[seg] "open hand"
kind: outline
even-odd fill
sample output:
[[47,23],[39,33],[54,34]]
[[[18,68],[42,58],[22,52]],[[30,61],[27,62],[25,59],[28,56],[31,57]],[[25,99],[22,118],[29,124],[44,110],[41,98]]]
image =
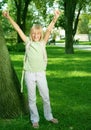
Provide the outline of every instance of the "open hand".
[[9,16],[9,12],[7,11],[3,11],[2,13],[4,17],[8,18]]
[[54,11],[55,18],[56,16],[58,18],[60,15],[60,11],[58,9]]

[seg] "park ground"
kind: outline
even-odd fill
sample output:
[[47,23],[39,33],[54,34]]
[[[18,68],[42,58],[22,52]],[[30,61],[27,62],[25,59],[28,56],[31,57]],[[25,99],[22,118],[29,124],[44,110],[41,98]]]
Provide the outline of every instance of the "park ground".
[[[39,124],[40,124],[39,130],[91,130],[91,51],[75,49],[75,54],[68,54],[68,55],[64,53],[64,49],[65,48],[52,45],[48,45],[47,48],[48,56],[48,60],[47,73],[46,71],[50,93],[50,97],[52,109],[53,113],[56,118],[58,118],[59,122],[58,124],[52,124],[44,119],[43,112],[43,106],[41,98],[37,90],[37,103],[40,116],[40,120]],[[25,115],[20,114],[22,115],[19,116],[14,119],[0,119],[0,130],[33,130],[31,123],[29,121],[29,114]],[[22,62],[24,54],[24,52],[20,52],[10,51],[10,54],[12,62],[17,73],[17,75],[20,81],[21,76],[22,66]],[[27,91],[25,86],[24,88],[24,93],[26,97],[27,95]]]

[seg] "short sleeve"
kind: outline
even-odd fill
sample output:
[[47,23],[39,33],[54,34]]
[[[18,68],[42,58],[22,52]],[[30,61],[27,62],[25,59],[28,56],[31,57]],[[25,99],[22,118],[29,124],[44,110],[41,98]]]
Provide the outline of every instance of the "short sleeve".
[[46,47],[46,42],[44,40],[41,42],[44,47]]
[[24,45],[26,45],[30,43],[30,41],[29,37],[26,37],[26,42],[25,40]]

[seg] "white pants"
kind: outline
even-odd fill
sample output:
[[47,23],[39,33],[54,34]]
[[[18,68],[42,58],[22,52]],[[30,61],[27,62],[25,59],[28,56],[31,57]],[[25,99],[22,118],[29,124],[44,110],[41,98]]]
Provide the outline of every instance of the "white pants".
[[52,113],[51,112],[50,101],[49,96],[49,92],[48,88],[47,83],[45,72],[32,72],[26,71],[25,74],[25,80],[28,91],[28,97],[29,103],[30,113],[31,117],[30,118],[32,122],[32,123],[40,121],[39,120],[39,116],[36,104],[36,85],[38,86],[39,92],[43,100],[44,114],[44,118],[45,116],[46,120],[50,120],[53,119]]

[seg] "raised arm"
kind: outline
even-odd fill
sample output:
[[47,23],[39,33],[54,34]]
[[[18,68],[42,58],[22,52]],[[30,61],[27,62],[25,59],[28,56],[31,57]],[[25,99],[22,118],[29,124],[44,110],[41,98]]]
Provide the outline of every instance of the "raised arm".
[[5,11],[3,12],[3,16],[7,18],[13,26],[14,28],[17,32],[21,38],[25,43],[26,40],[26,36],[18,25],[12,18],[9,14],[9,12]]
[[60,15],[60,11],[59,10],[55,10],[54,12],[54,16],[53,19],[47,28],[46,32],[45,33],[44,40],[46,44],[48,40],[51,32],[57,20]]

